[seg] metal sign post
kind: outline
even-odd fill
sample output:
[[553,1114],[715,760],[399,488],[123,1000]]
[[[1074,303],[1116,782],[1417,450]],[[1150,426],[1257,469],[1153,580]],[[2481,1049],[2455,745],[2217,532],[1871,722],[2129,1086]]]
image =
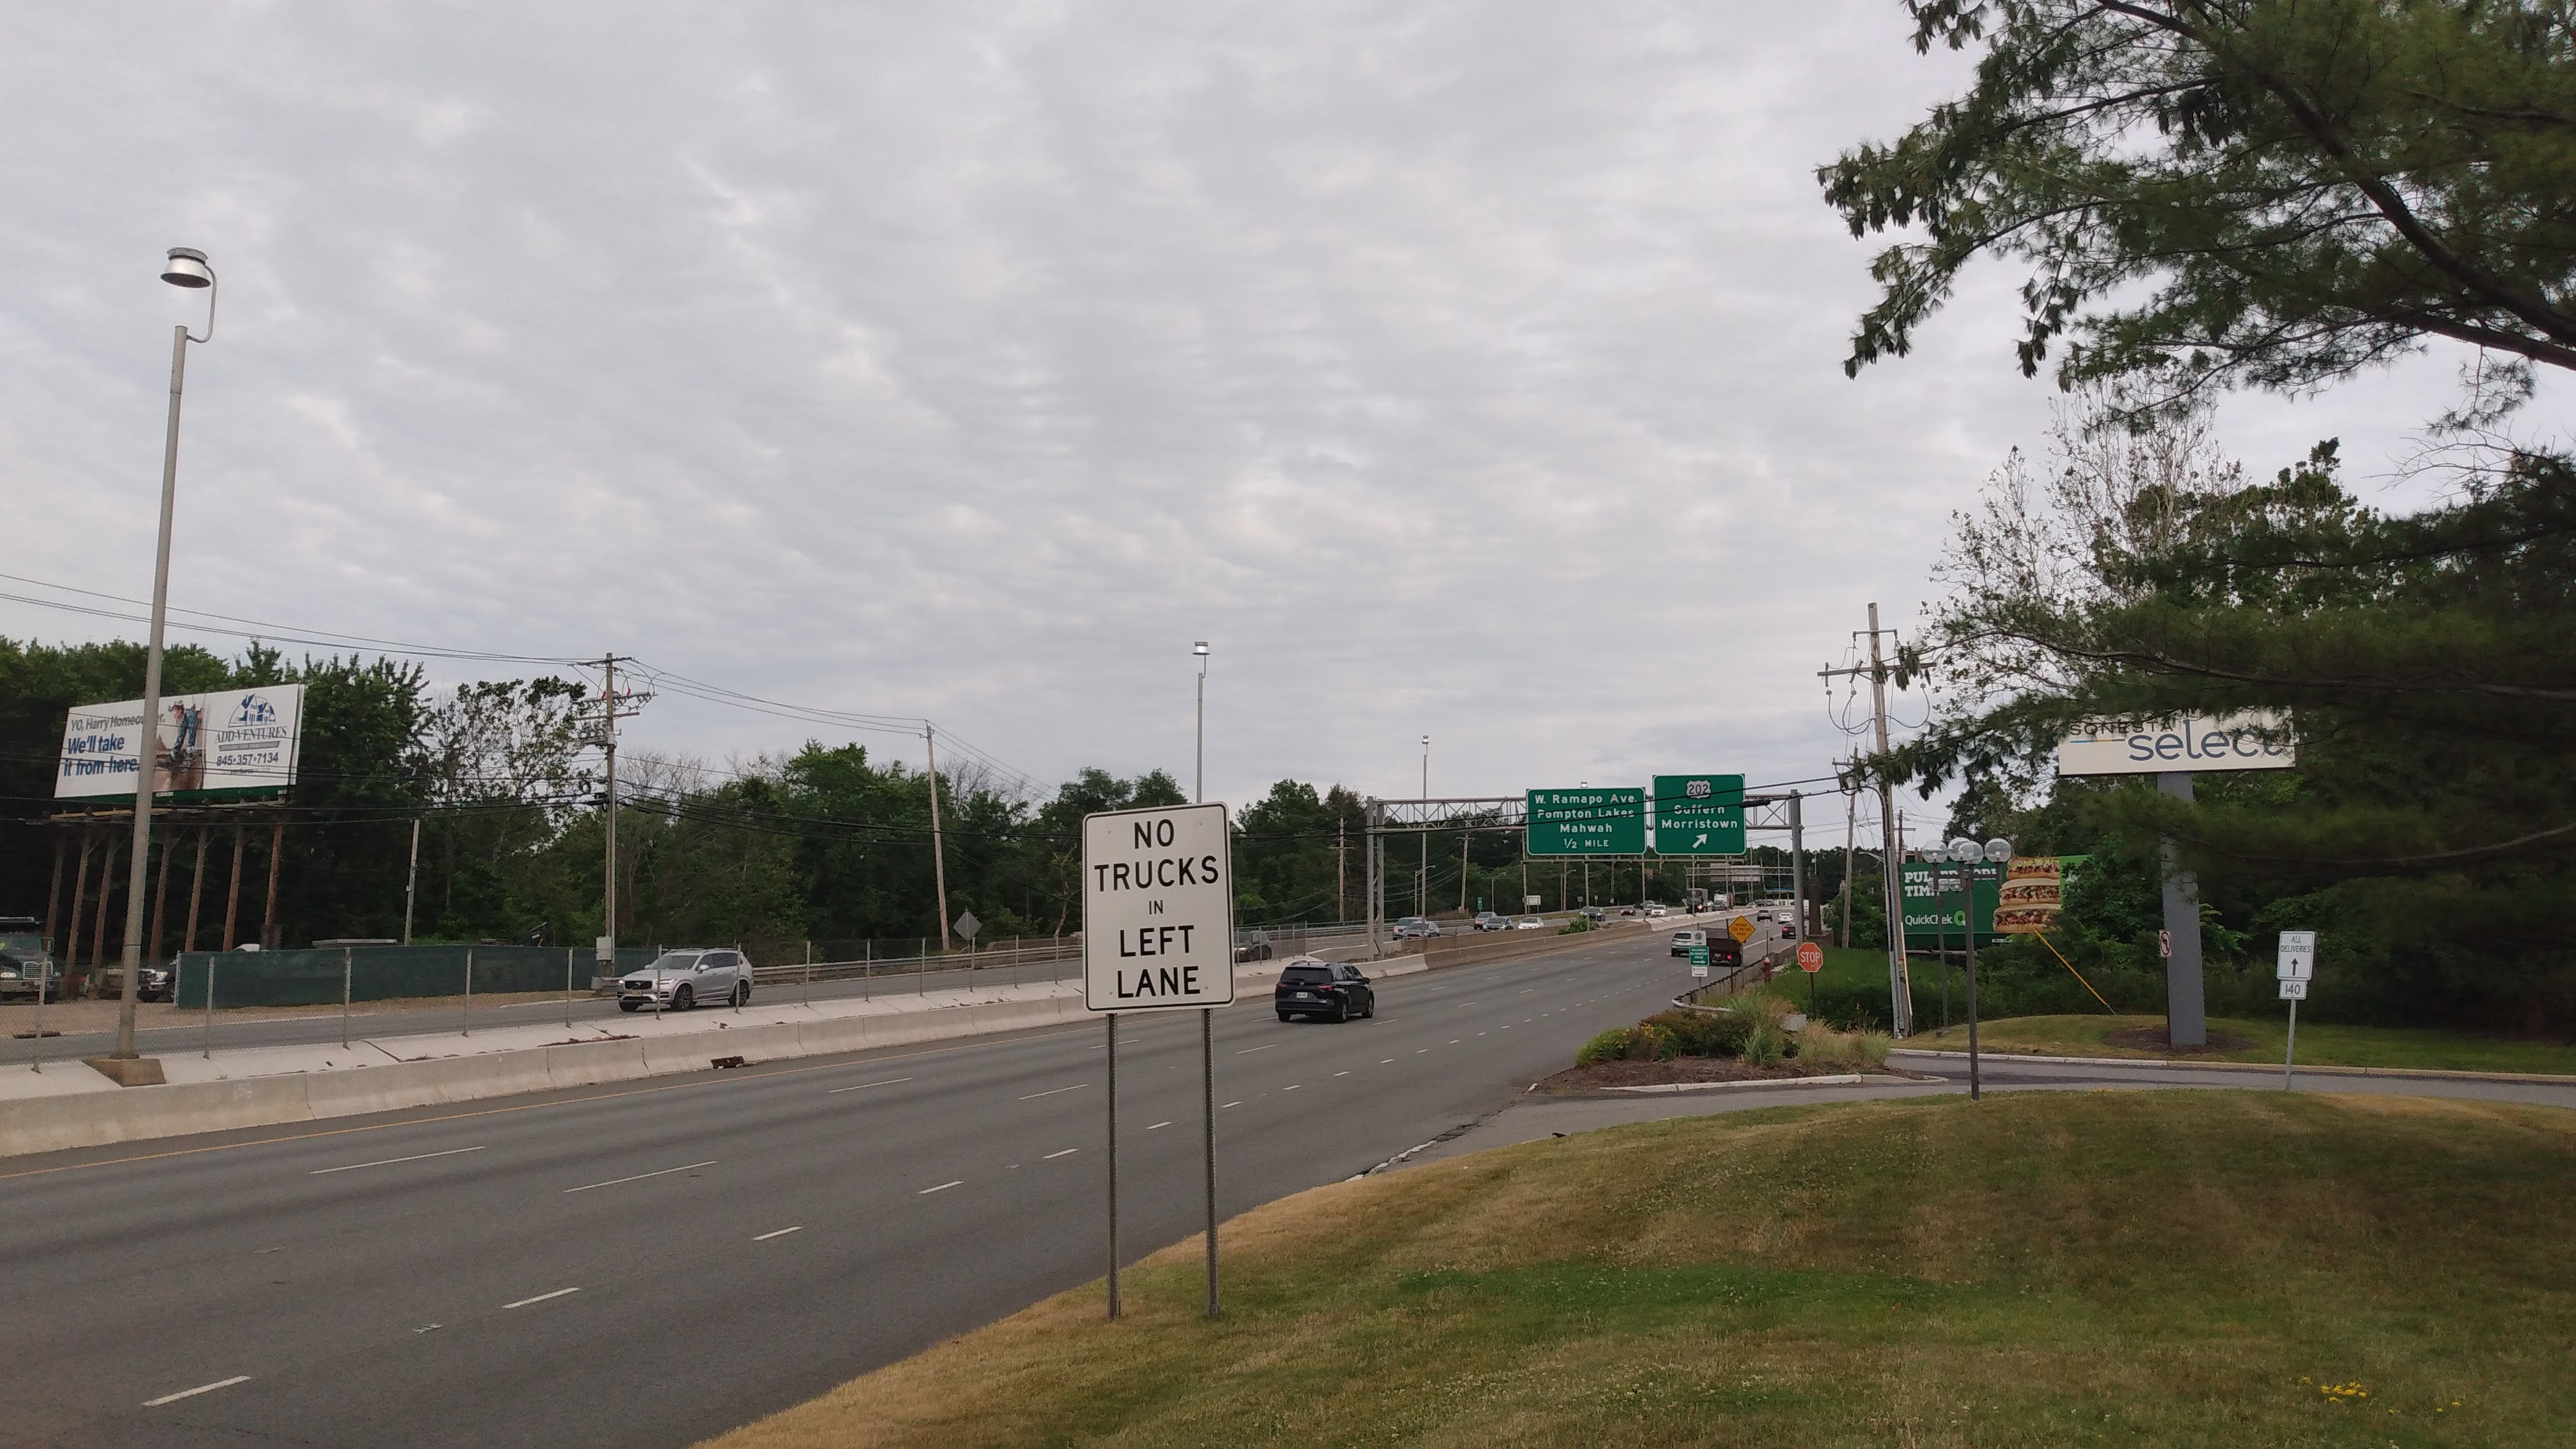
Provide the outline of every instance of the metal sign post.
[[1228,815],[1221,803],[1089,814],[1083,824],[1085,1008],[1104,1015],[1108,1027],[1106,1117],[1108,1212],[1108,1317],[1120,1315],[1116,1135],[1116,1017],[1127,1012],[1198,1010],[1202,1019],[1206,1225],[1206,1314],[1219,1316],[1213,1101],[1213,1009],[1234,1001],[1234,920]]

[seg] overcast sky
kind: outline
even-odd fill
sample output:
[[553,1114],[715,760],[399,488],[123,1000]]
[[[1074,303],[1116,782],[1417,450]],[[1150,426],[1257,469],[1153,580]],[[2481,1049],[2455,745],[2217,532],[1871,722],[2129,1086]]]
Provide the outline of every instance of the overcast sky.
[[[1896,0],[1724,5],[1663,3],[658,5],[21,4],[0,17],[0,570],[131,598],[147,596],[170,326],[203,301],[153,280],[167,245],[205,249],[224,279],[217,336],[191,355],[172,594],[175,604],[296,626],[506,655],[634,654],[656,669],[797,706],[923,717],[1048,787],[1082,765],[1190,770],[1193,638],[1209,638],[1209,794],[1244,802],[1284,775],[1410,796],[1430,733],[1432,793],[1455,796],[1723,769],[1766,781],[1822,776],[1846,748],[1815,671],[1841,659],[1873,598],[1901,625],[1916,618],[1946,521],[2013,446],[2041,443],[2055,389],[2013,371],[2016,272],[1988,267],[1902,362],[1840,374],[1870,255],[1818,199],[1812,169],[1859,140],[1890,137],[1964,82],[1962,58],[1915,56]],[[2435,354],[2310,402],[2231,401],[2221,438],[2266,473],[2334,434],[2372,498],[2452,392],[2456,358]],[[721,761],[814,738],[919,746],[664,694],[630,728],[636,745]],[[0,601],[0,634],[139,638],[136,626]],[[546,665],[431,660],[440,680],[540,672]]]

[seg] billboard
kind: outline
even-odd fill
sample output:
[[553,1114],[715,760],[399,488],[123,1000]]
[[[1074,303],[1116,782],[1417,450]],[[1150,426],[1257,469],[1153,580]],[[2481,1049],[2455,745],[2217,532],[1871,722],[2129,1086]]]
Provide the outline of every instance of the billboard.
[[[1908,861],[1900,864],[1904,943],[1909,950],[1957,949],[1964,944],[1966,902],[1958,884],[1959,865]],[[1973,909],[1977,927],[1977,945],[1990,946],[2002,942],[1993,920],[2006,869],[2005,865],[1978,862],[1966,867],[1973,882]]]
[[2065,865],[2059,857],[2014,857],[2008,862],[2004,880],[1998,892],[1993,924],[1995,931],[2002,934],[2043,934],[2054,927],[2061,907]]
[[[154,791],[158,798],[191,799],[275,792],[293,784],[299,756],[304,685],[280,685],[163,697],[153,743]],[[56,780],[56,799],[131,799],[135,793],[144,734],[141,700],[76,706],[68,712]]]
[[2274,769],[2294,768],[2296,762],[2289,715],[2275,711],[2249,711],[2222,717],[2187,717],[2159,720],[2131,719],[2085,721],[2060,741],[2057,766],[2059,775],[2073,776]]

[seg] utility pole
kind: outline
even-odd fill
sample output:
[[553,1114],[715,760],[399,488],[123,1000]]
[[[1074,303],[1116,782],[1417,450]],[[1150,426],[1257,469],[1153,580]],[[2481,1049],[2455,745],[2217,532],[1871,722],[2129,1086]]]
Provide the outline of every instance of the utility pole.
[[936,900],[941,927],[942,955],[950,951],[951,929],[946,904],[944,876],[944,843],[942,835],[938,779],[935,758],[935,729],[925,721],[925,739],[928,762],[928,779],[934,849],[934,877]]
[[[630,701],[640,707],[644,699],[630,695],[622,699],[616,687],[616,666],[620,658],[612,653],[603,657],[603,692],[600,705],[601,743],[604,754],[605,791],[603,804],[604,872],[602,939],[608,968],[613,974],[619,924],[617,837],[619,802],[616,767],[617,753],[616,727],[618,719],[635,717],[637,710],[619,708]],[[410,893],[407,886],[406,942],[409,938]],[[418,825],[416,821],[414,845],[415,867]]]
[[1337,819],[1337,922],[1347,921],[1349,917],[1347,901],[1347,815],[1339,815]]
[[406,882],[404,923],[402,941],[406,947],[412,944],[418,853],[422,819],[416,815],[412,826]]
[[[1903,854],[1901,821],[1893,805],[1892,785],[1881,775],[1877,783],[1882,829],[1882,881],[1886,911],[1892,1035],[1901,1038],[1912,1035],[1910,981],[1904,949],[1903,902],[1900,865]],[[1865,666],[1819,671],[1826,678],[1866,673],[1872,688],[1873,724],[1877,752],[1882,758],[1891,748],[1886,696],[1887,672],[1877,603],[1868,605],[1869,663]]]

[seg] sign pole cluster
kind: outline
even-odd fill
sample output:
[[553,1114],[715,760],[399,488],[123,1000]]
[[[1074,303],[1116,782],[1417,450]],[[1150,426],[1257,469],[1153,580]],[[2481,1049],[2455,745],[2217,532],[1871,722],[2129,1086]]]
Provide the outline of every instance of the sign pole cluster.
[[1120,1316],[1116,1112],[1117,1018],[1124,1013],[1198,1010],[1202,1015],[1206,1228],[1206,1316],[1219,1316],[1213,1101],[1212,1010],[1234,1001],[1234,929],[1228,816],[1223,804],[1207,804],[1095,813],[1083,822],[1085,1007],[1103,1016],[1107,1027],[1106,1112],[1108,1223],[1107,1312],[1112,1320]]

